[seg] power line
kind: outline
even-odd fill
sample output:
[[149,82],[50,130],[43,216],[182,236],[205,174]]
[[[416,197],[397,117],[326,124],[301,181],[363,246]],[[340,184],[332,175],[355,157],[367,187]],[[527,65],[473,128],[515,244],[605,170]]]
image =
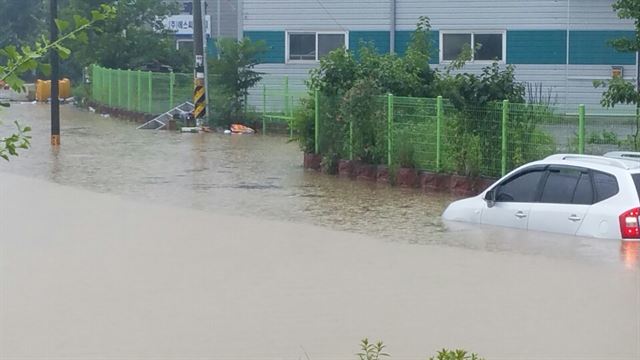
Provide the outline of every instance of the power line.
[[346,30],[331,13],[325,6],[322,1],[323,0],[316,0],[317,3],[321,6],[324,11],[335,23],[341,30]]

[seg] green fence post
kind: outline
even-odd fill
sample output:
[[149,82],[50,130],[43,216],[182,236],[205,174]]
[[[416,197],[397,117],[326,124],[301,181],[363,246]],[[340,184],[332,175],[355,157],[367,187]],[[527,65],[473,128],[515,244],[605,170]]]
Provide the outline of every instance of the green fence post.
[[501,140],[502,138],[501,151],[501,172],[502,176],[506,175],[507,165],[507,129],[509,114],[509,101],[504,99],[502,109],[502,123],[501,127],[502,129],[502,133]]
[[113,92],[112,85],[113,79],[112,75],[113,71],[112,69],[107,69],[109,70],[106,70],[108,74],[108,103],[110,107],[113,107]]
[[132,88],[131,69],[127,70],[127,108],[128,110],[132,110]]
[[441,145],[442,131],[443,101],[443,97],[438,95],[436,102],[436,120],[437,124],[436,129],[436,172],[441,172]]
[[138,69],[137,74],[137,90],[136,109],[137,111],[142,112],[142,71]]
[[263,101],[262,108],[262,114],[263,112],[262,121],[262,135],[266,134],[266,110],[267,92],[267,88],[265,84],[263,84],[263,96],[262,103]]
[[147,109],[149,114],[153,113],[152,112],[152,99],[153,101],[152,92],[152,77],[153,73],[152,72],[148,72],[148,107]]
[[319,154],[319,92],[316,88],[315,93],[315,124],[314,128],[315,134],[315,139],[314,143],[315,147],[315,154]]
[[584,154],[585,152],[585,105],[580,103],[579,108],[579,129],[578,133],[579,143],[579,154]]
[[100,81],[98,77],[99,71],[97,65],[94,64],[92,67],[91,84],[91,98],[94,102],[98,99],[99,93],[99,89]]
[[97,94],[99,102],[103,104],[106,102],[105,89],[105,74],[104,69],[100,68],[102,67],[97,66],[97,71],[96,75],[99,79],[99,83],[97,87]]
[[118,69],[117,71],[116,69],[117,79],[117,106],[118,108],[122,108],[122,71]]
[[170,107],[168,108],[173,109],[174,107],[174,88],[175,78],[175,74],[171,70],[169,77],[169,96],[170,98],[169,103]]
[[393,111],[394,99],[393,94],[389,93],[387,97],[388,106],[387,129],[387,165],[390,169],[392,165],[392,131],[393,115]]
[[97,80],[96,76],[97,72],[96,66],[94,63],[92,66],[91,64],[90,77],[90,82],[91,80],[90,87],[91,89],[89,98],[94,101],[96,100],[97,88]]

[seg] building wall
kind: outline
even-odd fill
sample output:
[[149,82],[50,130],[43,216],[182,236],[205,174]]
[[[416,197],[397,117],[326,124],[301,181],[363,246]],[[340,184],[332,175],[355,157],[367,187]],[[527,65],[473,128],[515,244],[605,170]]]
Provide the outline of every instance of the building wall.
[[[207,13],[211,15],[212,29],[212,35],[214,38],[225,37],[237,38],[238,34],[238,18],[239,0],[206,0],[207,6]],[[220,6],[220,27],[218,27],[218,2]],[[218,34],[218,28],[220,33]]]
[[258,0],[243,0],[243,25],[245,30],[250,31],[291,30],[368,30],[381,29],[388,30],[390,25],[390,18],[389,14],[390,6],[389,0],[370,0],[366,1],[342,0],[274,0],[270,1]]
[[[567,112],[574,112],[579,103],[585,103],[594,111],[602,111],[599,105],[602,90],[593,88],[593,80],[610,79],[612,65],[624,66],[625,79],[635,78],[635,54],[619,53],[607,44],[610,39],[633,34],[633,22],[619,19],[611,7],[613,0],[409,0],[397,0],[395,48],[400,55],[405,51],[411,34],[420,16],[429,16],[433,29],[434,49],[438,50],[441,31],[476,31],[489,30],[506,31],[506,64],[515,64],[518,81],[544,85],[545,91],[552,91],[558,104],[563,106]],[[304,80],[308,71],[317,64],[287,64],[285,59],[286,31],[349,31],[349,48],[355,50],[361,41],[372,41],[380,52],[390,51],[390,0],[372,0],[363,5],[363,1],[317,0],[282,0],[272,1],[244,0],[242,16],[244,35],[255,40],[265,40],[271,48],[258,69],[268,74],[265,82],[274,81],[288,75],[290,89],[304,90]],[[484,65],[472,62],[466,66],[465,71],[479,72]],[[437,52],[430,61],[437,67],[441,66]]]

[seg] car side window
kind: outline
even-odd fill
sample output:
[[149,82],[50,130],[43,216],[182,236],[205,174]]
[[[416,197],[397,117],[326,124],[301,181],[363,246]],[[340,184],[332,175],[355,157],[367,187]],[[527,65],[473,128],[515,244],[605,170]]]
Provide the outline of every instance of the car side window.
[[585,172],[582,172],[575,191],[573,195],[573,199],[572,203],[582,205],[590,205],[594,203],[593,198],[594,200],[593,187],[591,179],[589,174]]
[[597,171],[593,171],[593,180],[597,195],[596,202],[602,201],[612,197],[619,192],[619,188],[617,180],[615,176],[605,173]]
[[536,198],[539,183],[544,173],[544,169],[535,169],[518,174],[499,185],[496,191],[496,202],[534,202]]
[[567,204],[573,203],[574,196],[582,174],[581,170],[577,168],[552,168],[550,169],[544,186],[542,192],[540,202],[546,203]]

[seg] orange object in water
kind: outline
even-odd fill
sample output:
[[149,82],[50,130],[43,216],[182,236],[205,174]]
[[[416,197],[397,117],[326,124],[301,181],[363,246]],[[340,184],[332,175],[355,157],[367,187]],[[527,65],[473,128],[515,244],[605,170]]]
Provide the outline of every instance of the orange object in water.
[[256,132],[252,129],[246,126],[239,124],[232,124],[230,127],[230,129],[232,133],[241,134],[252,134]]
[[[36,100],[40,102],[46,102],[51,96],[51,80],[42,81],[44,80],[36,80]],[[71,81],[66,78],[59,81],[59,98],[65,99],[71,97]]]

